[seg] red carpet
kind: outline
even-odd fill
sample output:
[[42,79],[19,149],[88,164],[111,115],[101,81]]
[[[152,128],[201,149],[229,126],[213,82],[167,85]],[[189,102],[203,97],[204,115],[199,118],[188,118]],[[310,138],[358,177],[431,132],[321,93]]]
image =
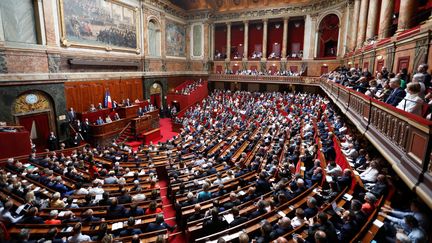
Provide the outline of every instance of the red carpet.
[[165,142],[177,135],[178,133],[172,131],[172,123],[170,118],[161,118],[159,124],[160,122],[160,126],[161,138],[156,140],[152,141],[153,143],[164,142]]

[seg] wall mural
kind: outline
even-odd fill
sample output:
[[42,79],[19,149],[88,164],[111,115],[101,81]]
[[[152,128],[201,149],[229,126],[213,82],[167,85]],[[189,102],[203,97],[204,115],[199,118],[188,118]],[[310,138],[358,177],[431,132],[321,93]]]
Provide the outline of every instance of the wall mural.
[[137,13],[137,9],[127,5],[111,0],[59,0],[60,4],[62,29],[62,44],[66,46],[74,45],[79,46],[104,48],[107,50],[131,50],[139,52],[137,35],[138,31]]
[[169,56],[173,56],[184,57],[185,55],[185,49],[186,43],[185,45],[186,28],[185,26],[178,23],[167,20],[166,23],[166,55]]

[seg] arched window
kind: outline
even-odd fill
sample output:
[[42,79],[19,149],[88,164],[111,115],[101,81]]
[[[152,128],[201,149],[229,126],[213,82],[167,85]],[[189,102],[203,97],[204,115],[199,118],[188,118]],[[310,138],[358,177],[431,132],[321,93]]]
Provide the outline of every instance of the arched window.
[[161,56],[161,32],[159,24],[153,19],[149,21],[148,26],[148,55],[151,56]]
[[318,49],[317,56],[322,58],[325,57],[336,57],[337,53],[339,33],[339,19],[337,15],[333,14],[328,14],[330,15],[325,16],[320,23],[318,31]]

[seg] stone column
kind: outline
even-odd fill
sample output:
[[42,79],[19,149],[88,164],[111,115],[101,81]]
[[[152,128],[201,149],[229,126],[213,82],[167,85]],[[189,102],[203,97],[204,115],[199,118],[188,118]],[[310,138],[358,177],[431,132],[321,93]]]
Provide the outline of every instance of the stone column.
[[374,37],[376,33],[375,31],[376,29],[376,25],[377,25],[379,1],[377,0],[370,0],[369,7],[367,26],[366,35],[366,39],[369,39]]
[[412,20],[417,4],[416,5],[416,0],[401,0],[400,5],[399,17],[398,22],[398,27],[397,32],[400,32],[408,29],[411,28],[412,24]]
[[288,22],[289,18],[287,17],[284,18],[283,29],[283,33],[282,48],[282,52],[281,56],[282,58],[286,58],[287,54],[287,50],[288,32]]
[[42,4],[43,12],[43,18],[45,29],[46,46],[57,46],[57,43],[55,33],[56,30],[54,22],[54,13],[56,13],[56,9],[55,11],[53,4],[52,6],[52,1],[44,0],[43,1],[39,1],[39,4]]
[[229,21],[227,24],[227,48],[226,52],[227,58],[225,59],[230,60],[231,56],[231,24]]
[[380,22],[378,35],[380,40],[381,39],[389,37],[390,32],[389,31],[391,24],[393,15],[394,5],[394,0],[382,0],[381,7],[380,18],[379,22]]
[[262,50],[262,59],[266,60],[267,56],[267,40],[268,24],[268,19],[264,19],[263,22],[263,33]]
[[214,43],[215,39],[215,24],[213,23],[211,24],[210,33],[210,42],[211,44],[209,45],[210,51],[210,59],[213,60],[214,60],[215,52],[215,47]]
[[360,10],[358,27],[357,40],[357,47],[361,47],[363,44],[365,40],[365,36],[368,11],[369,0],[361,0]]
[[244,49],[243,54],[243,59],[247,60],[248,56],[248,28],[249,30],[248,25],[248,21],[244,21],[244,41],[243,45]]
[[354,5],[354,12],[352,21],[351,36],[349,48],[350,50],[354,50],[356,47],[358,31],[358,23],[359,19],[360,7],[361,0],[355,0]]
[[303,55],[303,59],[314,59],[315,55],[316,44],[317,34],[317,17],[319,17],[315,14],[313,15],[307,15],[305,18],[305,25],[304,42]]

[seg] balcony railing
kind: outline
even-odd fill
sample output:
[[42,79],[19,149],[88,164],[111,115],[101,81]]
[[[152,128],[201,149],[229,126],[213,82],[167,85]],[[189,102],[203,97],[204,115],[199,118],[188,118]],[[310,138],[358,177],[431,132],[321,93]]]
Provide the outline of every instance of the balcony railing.
[[432,164],[431,159],[432,139],[432,121],[427,120],[422,117],[409,113],[336,83],[319,78],[309,77],[258,76],[238,75],[212,74],[208,80],[213,81],[256,82],[270,83],[319,85],[328,96],[342,111],[353,123],[357,128],[381,153],[389,162],[394,170],[405,182],[414,191],[432,208]]

